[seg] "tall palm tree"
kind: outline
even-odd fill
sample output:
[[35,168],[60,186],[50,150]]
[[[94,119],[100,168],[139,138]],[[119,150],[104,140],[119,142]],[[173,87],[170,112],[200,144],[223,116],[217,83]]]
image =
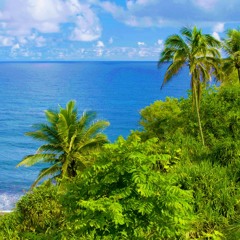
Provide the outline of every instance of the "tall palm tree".
[[200,30],[195,27],[191,28],[183,27],[180,31],[180,35],[172,35],[167,38],[165,42],[164,48],[162,52],[158,63],[158,67],[162,66],[162,64],[166,62],[170,62],[170,64],[166,71],[162,85],[162,87],[170,80],[171,80],[174,75],[178,74],[183,67],[188,66],[191,77],[191,83],[192,95],[193,103],[195,107],[197,115],[199,128],[202,141],[204,146],[204,138],[201,123],[200,115],[199,110],[201,91],[202,85],[206,83],[211,80],[211,74],[215,74],[216,78],[220,76],[220,54],[218,48],[220,48],[220,42],[210,35],[202,33],[201,28]]
[[224,59],[223,64],[223,69],[226,76],[226,77],[229,76],[236,71],[237,71],[239,81],[240,83],[240,29],[231,29],[227,31],[227,37],[223,42],[223,47],[227,55],[227,58]]
[[97,149],[107,142],[108,142],[106,135],[102,133],[102,130],[110,124],[108,122],[101,120],[92,122],[96,116],[95,112],[88,111],[83,113],[81,117],[78,116],[74,101],[70,101],[66,106],[66,108],[61,108],[57,111],[47,110],[45,113],[48,123],[46,124],[40,124],[34,125],[35,131],[26,133],[26,135],[45,143],[41,146],[40,146],[35,154],[26,156],[17,166],[31,166],[40,162],[49,164],[47,168],[42,169],[38,177],[35,181],[32,186],[33,187],[43,178],[49,175],[53,175],[53,178],[60,177],[72,177],[76,175],[76,171],[84,169],[90,163],[89,160],[88,153]]

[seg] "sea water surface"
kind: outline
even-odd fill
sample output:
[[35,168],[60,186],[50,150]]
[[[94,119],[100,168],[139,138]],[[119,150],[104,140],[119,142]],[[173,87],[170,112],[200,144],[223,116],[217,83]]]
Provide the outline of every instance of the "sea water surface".
[[73,99],[76,101],[79,113],[85,110],[93,110],[97,112],[98,119],[104,119],[109,121],[111,125],[105,132],[112,142],[120,135],[127,137],[131,129],[140,129],[138,122],[140,118],[139,111],[156,100],[164,100],[166,96],[177,97],[186,97],[189,86],[189,77],[186,68],[160,91],[160,88],[167,65],[157,70],[157,62],[27,62],[14,62],[12,63],[0,63],[0,179],[0,210],[11,210],[14,206],[15,202],[28,190],[31,184],[37,176],[40,169],[41,165],[30,167],[29,168],[23,167],[16,168],[17,163],[19,163],[24,156],[35,152],[40,143],[37,142],[28,137],[24,136],[24,133],[32,130],[32,124],[45,122],[44,110],[49,109],[57,109],[59,105],[64,107],[69,100]]

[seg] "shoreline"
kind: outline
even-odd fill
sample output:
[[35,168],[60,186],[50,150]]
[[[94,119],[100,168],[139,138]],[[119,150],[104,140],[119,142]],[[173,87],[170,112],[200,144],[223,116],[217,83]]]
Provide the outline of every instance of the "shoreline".
[[13,212],[12,210],[0,210],[0,216],[5,215],[5,214]]

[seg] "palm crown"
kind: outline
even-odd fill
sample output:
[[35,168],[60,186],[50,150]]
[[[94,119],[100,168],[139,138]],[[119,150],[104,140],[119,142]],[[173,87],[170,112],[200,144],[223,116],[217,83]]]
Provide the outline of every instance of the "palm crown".
[[34,186],[44,177],[48,175],[53,175],[54,178],[59,177],[71,177],[76,175],[77,169],[81,170],[91,163],[90,159],[88,155],[90,151],[94,151],[100,147],[105,143],[108,142],[106,135],[102,133],[102,130],[110,124],[108,122],[101,120],[93,122],[96,116],[95,112],[87,111],[89,112],[84,112],[80,118],[78,116],[74,101],[70,101],[66,106],[66,108],[62,108],[58,111],[47,110],[45,113],[48,123],[46,124],[40,124],[34,125],[35,131],[26,133],[26,135],[45,143],[41,146],[40,146],[35,154],[26,156],[17,166],[25,165],[26,166],[31,166],[40,162],[49,164],[49,167],[42,169],[38,177],[35,181],[33,185]]
[[238,78],[240,83],[240,30],[232,29],[227,31],[227,36],[228,36],[224,41],[223,47],[227,56],[224,60],[223,68],[225,73],[226,73],[226,77],[229,76],[237,70]]

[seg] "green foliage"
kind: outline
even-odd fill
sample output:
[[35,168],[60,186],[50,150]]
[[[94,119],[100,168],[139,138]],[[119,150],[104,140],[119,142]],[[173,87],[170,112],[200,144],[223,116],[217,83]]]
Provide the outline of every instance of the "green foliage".
[[239,160],[240,155],[239,151],[240,139],[240,88],[237,86],[227,86],[217,89],[213,88],[209,88],[203,92],[201,112],[202,118],[202,124],[204,128],[205,139],[206,147],[203,147],[198,144],[198,140],[200,137],[196,130],[198,126],[197,126],[195,117],[192,113],[191,102],[191,96],[187,99],[179,99],[181,100],[167,98],[166,101],[157,101],[141,111],[141,118],[140,123],[143,127],[142,131],[137,133],[143,141],[152,137],[158,137],[162,144],[170,146],[173,148],[180,148],[184,157],[188,159],[200,159],[208,157],[214,162],[218,162],[222,164],[227,164]]
[[197,117],[198,123],[202,144],[205,145],[199,110],[200,106],[200,99],[202,91],[202,87],[206,85],[211,79],[211,75],[215,75],[218,79],[221,75],[221,63],[220,54],[218,49],[221,45],[220,42],[210,35],[202,33],[201,29],[197,29],[197,27],[189,28],[183,27],[180,31],[180,35],[172,35],[167,38],[165,42],[163,51],[161,52],[161,56],[158,64],[159,68],[163,63],[171,61],[169,65],[165,74],[162,86],[172,79],[173,76],[179,73],[180,70],[187,65],[191,76],[191,85],[193,105],[195,106],[196,110]]
[[203,161],[197,164],[190,163],[186,164],[176,169],[176,173],[179,178],[179,183],[182,189],[193,191],[194,201],[193,207],[197,218],[192,231],[191,235],[195,237],[199,237],[205,234],[212,234],[216,230],[221,231],[233,221],[233,217],[240,213],[238,208],[240,196],[240,192],[239,183],[236,184],[236,175],[230,175],[228,169],[225,167],[217,165],[212,165],[212,163],[208,161]]
[[0,239],[3,240],[11,240],[9,239],[16,240],[20,240],[18,228],[19,226],[19,224],[17,216],[15,212],[11,213],[6,213],[2,216],[0,218]]
[[86,237],[86,239],[179,239],[185,235],[191,226],[191,206],[192,196],[191,191],[181,190],[177,185],[177,180],[173,177],[165,177],[164,172],[154,170],[154,166],[160,162],[166,163],[172,157],[167,154],[163,154],[157,147],[157,139],[152,139],[142,143],[135,139],[125,140],[121,138],[114,144],[106,145],[104,151],[99,155],[95,165],[82,174],[76,182],[70,186],[69,191],[64,200],[64,204],[67,209],[67,214],[69,218],[68,230],[77,236]]
[[60,199],[57,187],[52,185],[49,183],[45,183],[32,191],[23,196],[18,202],[13,212],[4,216],[0,220],[0,233],[1,239],[12,240],[12,239],[31,240],[35,239],[39,240],[52,239],[59,239],[55,238],[58,231],[64,224],[64,219],[63,210],[60,202],[59,201]]
[[42,185],[32,191],[28,193],[24,196],[18,202],[16,206],[16,211],[18,214],[18,218],[21,223],[21,227],[22,231],[27,232],[37,232],[39,233],[44,232],[44,233],[51,229],[57,229],[61,224],[63,217],[62,211],[61,209],[61,205],[59,201],[59,196],[57,187],[50,184]]
[[157,101],[150,105],[145,108],[140,112],[141,116],[140,124],[144,127],[144,132],[143,130],[142,138],[149,139],[147,138],[157,137],[161,140],[167,140],[167,137],[173,135],[174,133],[177,129],[179,130],[177,126],[181,126],[182,125],[181,120],[183,119],[179,118],[179,116],[181,114],[181,110],[179,105],[179,101],[178,99],[170,98],[166,98],[165,102],[161,101]]
[[223,44],[223,48],[228,57],[223,60],[223,69],[225,73],[225,81],[229,81],[229,76],[234,76],[232,75],[237,74],[238,78],[238,82],[240,83],[240,29],[229,29],[227,32],[227,38],[224,39]]
[[58,177],[75,177],[77,170],[82,170],[87,166],[92,164],[93,160],[89,155],[90,152],[95,151],[105,143],[108,142],[107,137],[101,131],[110,124],[104,120],[94,121],[96,114],[95,112],[84,112],[82,116],[79,117],[74,101],[70,101],[64,109],[60,107],[59,111],[55,111],[49,110],[45,111],[46,118],[48,122],[47,124],[38,124],[33,127],[37,130],[36,131],[27,133],[27,135],[44,143],[43,145],[39,147],[36,153],[25,157],[17,166],[25,165],[26,166],[31,166],[37,163],[48,163],[50,166],[41,170],[39,175],[33,185],[34,186],[43,178],[49,175],[53,175],[54,178]]
[[240,160],[240,151],[239,147],[240,143],[240,89],[238,86],[229,86],[220,88],[218,92],[210,92],[205,95],[202,102],[202,108],[203,124],[206,131],[206,141],[212,152],[210,152],[212,161],[216,162],[217,161],[225,165],[230,163],[235,162]]

